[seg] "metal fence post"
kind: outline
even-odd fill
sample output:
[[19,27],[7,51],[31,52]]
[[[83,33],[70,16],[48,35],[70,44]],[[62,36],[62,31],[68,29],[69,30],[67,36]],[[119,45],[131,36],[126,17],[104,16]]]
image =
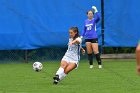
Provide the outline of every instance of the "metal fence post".
[[104,0],[101,0],[101,17],[102,15],[101,19],[102,17],[101,27],[102,39],[102,52],[104,55]]
[[25,54],[24,57],[25,63],[28,63],[28,50],[25,50]]

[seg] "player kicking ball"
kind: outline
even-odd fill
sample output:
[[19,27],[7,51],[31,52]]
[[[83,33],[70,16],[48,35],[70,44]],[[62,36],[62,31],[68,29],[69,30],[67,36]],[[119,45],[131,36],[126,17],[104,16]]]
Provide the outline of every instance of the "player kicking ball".
[[82,39],[80,37],[79,32],[77,27],[71,27],[69,30],[69,34],[70,38],[69,39],[68,48],[66,52],[61,61],[60,67],[57,71],[55,76],[53,77],[54,81],[53,84],[58,84],[63,78],[67,76],[67,74],[73,70],[74,69],[78,67],[78,65],[80,58],[80,49],[84,55],[85,51],[83,48],[81,48]]
[[136,55],[137,67],[137,71],[140,76],[140,40],[139,43],[136,49]]

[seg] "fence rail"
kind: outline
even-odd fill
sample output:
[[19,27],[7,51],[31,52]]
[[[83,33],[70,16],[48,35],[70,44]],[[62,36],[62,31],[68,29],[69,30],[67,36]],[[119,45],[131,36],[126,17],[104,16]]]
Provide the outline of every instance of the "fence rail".
[[[39,61],[43,62],[54,61],[60,61],[63,56],[65,53],[67,49],[67,48],[56,47],[54,48],[45,48],[30,50],[0,50],[0,63],[10,63],[15,62],[20,63],[27,62],[25,63],[30,62]],[[135,58],[135,48],[130,48],[129,50],[129,48],[122,50],[124,49],[117,49],[116,51],[116,48],[105,48],[104,50],[104,54],[101,55],[101,57],[106,59],[107,58],[126,58],[130,59],[131,58]],[[81,55],[81,60],[86,59],[87,59],[87,55]]]

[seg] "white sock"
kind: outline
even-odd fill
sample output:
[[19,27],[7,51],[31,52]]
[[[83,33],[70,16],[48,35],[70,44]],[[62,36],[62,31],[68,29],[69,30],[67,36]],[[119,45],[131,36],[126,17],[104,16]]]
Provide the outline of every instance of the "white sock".
[[63,78],[67,76],[68,75],[63,72],[59,77],[60,80],[65,79]]
[[64,69],[61,67],[57,70],[56,75],[62,76],[61,75],[63,72],[64,74]]

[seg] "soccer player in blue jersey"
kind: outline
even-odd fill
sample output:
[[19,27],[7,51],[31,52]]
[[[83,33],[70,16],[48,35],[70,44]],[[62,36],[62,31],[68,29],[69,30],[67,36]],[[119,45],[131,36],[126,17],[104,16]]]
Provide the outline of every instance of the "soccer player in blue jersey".
[[140,76],[140,40],[139,43],[136,49],[136,55],[137,67],[137,71]]
[[[88,55],[89,65],[90,63],[90,68],[93,68],[93,57],[92,53],[93,55],[93,51],[96,57],[97,63],[98,61],[99,68],[102,68],[102,63],[99,52],[98,47],[98,36],[96,32],[96,25],[99,21],[100,19],[97,8],[94,6],[92,6],[92,8],[94,11],[94,12],[91,10],[90,9],[87,13],[88,18],[89,19],[85,20],[84,27],[84,29],[82,33],[82,37],[81,35],[82,39],[84,36],[86,44],[86,46]],[[94,15],[94,19],[93,17]]]
[[54,77],[53,76],[54,82],[52,83],[56,84],[62,80],[68,73],[77,67],[78,67],[78,65],[80,58],[80,50],[82,50],[83,55],[85,52],[86,51],[82,48],[81,47],[82,40],[79,35],[79,32],[77,27],[72,27],[71,29],[70,27],[69,33],[70,37],[69,39],[68,48],[66,52],[61,61],[60,67],[59,68],[56,73]]

